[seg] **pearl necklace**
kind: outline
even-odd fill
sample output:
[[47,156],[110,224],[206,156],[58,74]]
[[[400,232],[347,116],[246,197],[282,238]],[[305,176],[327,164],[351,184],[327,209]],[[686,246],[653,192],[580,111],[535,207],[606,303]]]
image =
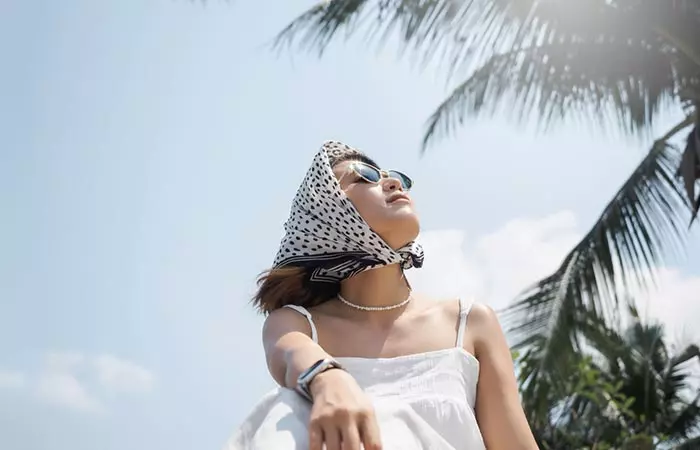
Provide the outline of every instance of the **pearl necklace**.
[[399,303],[393,305],[383,306],[365,306],[352,303],[345,299],[341,294],[337,294],[338,299],[343,303],[353,308],[365,311],[385,311],[399,308],[404,306],[409,303],[412,298],[409,292],[409,296],[403,301]]

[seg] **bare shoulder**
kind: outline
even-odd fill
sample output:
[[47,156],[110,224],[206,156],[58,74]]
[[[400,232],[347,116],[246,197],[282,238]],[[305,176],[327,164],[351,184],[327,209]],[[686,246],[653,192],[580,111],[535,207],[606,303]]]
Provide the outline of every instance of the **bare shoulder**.
[[277,337],[292,332],[302,332],[311,337],[311,328],[307,319],[300,313],[290,308],[280,308],[271,312],[265,319],[263,327],[263,337]]
[[[500,326],[498,320],[497,313],[489,306],[475,301],[471,306],[468,316],[468,324],[469,328],[491,328]],[[431,303],[433,303],[449,321],[455,321],[458,317],[460,313],[460,300],[456,297],[451,298],[437,299]]]
[[493,308],[482,303],[476,302],[471,306],[468,318],[468,322],[470,327],[482,329],[489,329],[495,327],[501,328],[500,326],[497,314]]
[[497,350],[506,345],[505,337],[496,312],[492,307],[481,303],[474,303],[471,308],[468,318],[468,333],[477,353],[492,353],[493,350]]
[[[435,298],[423,297],[422,302],[425,306],[420,310],[435,314],[439,314],[441,318],[451,323],[456,323],[460,313],[460,299],[457,297]],[[500,327],[497,314],[490,306],[477,302],[473,302],[468,315],[468,328],[487,329],[498,328]]]

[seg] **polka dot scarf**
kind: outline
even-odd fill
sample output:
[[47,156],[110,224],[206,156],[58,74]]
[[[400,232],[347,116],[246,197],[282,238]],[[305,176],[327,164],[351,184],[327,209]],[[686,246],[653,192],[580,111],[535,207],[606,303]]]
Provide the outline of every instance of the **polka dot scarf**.
[[398,263],[405,269],[423,266],[423,251],[419,244],[412,242],[397,250],[392,249],[367,224],[341,189],[332,169],[333,162],[346,155],[362,155],[358,150],[336,141],[328,141],[321,147],[294,198],[289,217],[285,224],[285,233],[274,261],[274,268],[289,266],[309,268],[310,281],[335,283],[366,270]]

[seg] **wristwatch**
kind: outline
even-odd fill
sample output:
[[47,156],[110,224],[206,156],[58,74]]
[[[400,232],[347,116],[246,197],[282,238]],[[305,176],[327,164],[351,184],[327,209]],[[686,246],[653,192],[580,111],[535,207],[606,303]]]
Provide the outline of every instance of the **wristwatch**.
[[330,369],[338,369],[345,370],[343,366],[337,361],[331,358],[326,358],[317,361],[307,369],[299,375],[295,389],[298,393],[309,401],[313,401],[313,399],[309,387],[314,378],[318,375]]

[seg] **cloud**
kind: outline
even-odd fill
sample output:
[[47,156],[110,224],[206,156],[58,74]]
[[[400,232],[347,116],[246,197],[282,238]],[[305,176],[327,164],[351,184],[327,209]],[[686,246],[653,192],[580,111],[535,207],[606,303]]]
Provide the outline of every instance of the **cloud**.
[[89,358],[80,352],[51,352],[45,355],[44,367],[37,378],[35,389],[36,397],[47,403],[78,411],[98,413],[107,412],[106,404],[97,396],[105,390],[112,392],[146,392],[152,389],[155,377],[150,371],[129,361],[106,354],[93,358]]
[[408,271],[406,275],[415,291],[429,292],[438,297],[461,296],[483,298],[486,282],[474,258],[468,258],[465,247],[467,239],[466,232],[459,230],[442,230],[422,233],[419,240],[423,246],[426,256],[423,267]]
[[101,385],[106,388],[114,391],[129,392],[146,392],[152,389],[155,379],[154,375],[146,369],[132,362],[121,359],[111,355],[101,355],[94,360],[94,366],[96,370],[98,379]]
[[104,412],[104,407],[98,399],[89,393],[85,385],[77,377],[77,373],[81,371],[85,358],[83,354],[76,352],[50,352],[45,355],[43,369],[38,378],[35,389],[36,396],[41,400],[47,403],[79,411],[90,412]]
[[38,380],[36,388],[36,394],[42,400],[48,403],[79,411],[96,412],[104,412],[104,407],[98,399],[89,394],[81,382],[72,373],[50,370],[41,375]]
[[697,320],[700,316],[700,276],[687,277],[675,268],[663,268],[659,270],[656,288],[637,296],[637,307],[644,316],[656,318],[669,325],[666,330],[671,341],[686,345],[691,342],[700,343],[700,334],[697,330]]
[[22,389],[26,384],[26,380],[24,374],[16,371],[12,371],[0,370],[0,389],[12,389],[10,390]]
[[[407,276],[416,290],[433,293],[439,296],[468,296],[499,309],[508,305],[517,294],[557,268],[564,257],[579,240],[583,234],[579,228],[574,213],[564,211],[540,218],[521,218],[509,221],[505,225],[486,235],[470,238],[464,230],[436,230],[423,233],[420,238],[426,253],[424,268],[407,272]],[[658,268],[658,281],[656,290],[652,286],[648,292],[633,294],[640,311],[665,323],[670,342],[687,343],[691,340],[698,342],[699,335],[690,333],[694,318],[700,317],[700,276],[688,276],[673,268]]]
[[471,239],[472,245],[466,244],[471,241],[464,230],[445,230],[429,231],[422,234],[420,240],[424,247],[426,255],[424,267],[418,270],[409,271],[408,276],[414,287],[418,290],[442,296],[467,296],[498,309],[507,305],[518,293],[555,269],[582,234],[578,231],[575,217],[572,212],[564,211],[540,219],[522,218],[513,220],[491,233]]

